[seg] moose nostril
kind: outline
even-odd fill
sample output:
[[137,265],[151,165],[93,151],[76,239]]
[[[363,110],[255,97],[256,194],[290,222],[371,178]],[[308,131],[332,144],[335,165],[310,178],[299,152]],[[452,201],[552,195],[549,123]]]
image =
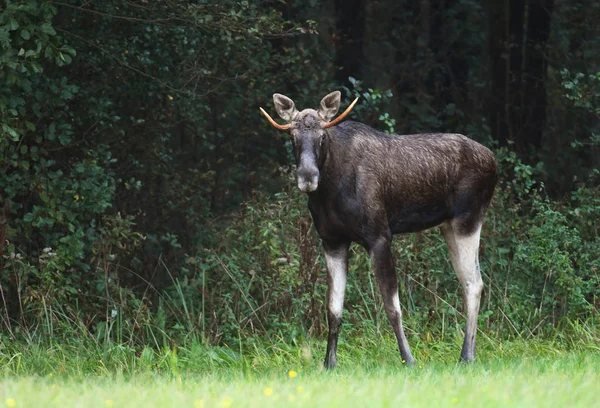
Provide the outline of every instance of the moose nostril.
[[318,169],[304,168],[297,171],[298,182],[298,186],[302,192],[311,192],[316,190],[318,186],[319,178],[319,173]]
[[307,168],[309,169],[300,169],[297,171],[298,179],[301,180],[311,181],[315,179],[318,179],[319,175],[319,173],[318,169],[313,169]]
[[313,192],[317,190],[318,186],[318,180],[308,181],[299,180],[298,183],[298,188],[303,192]]

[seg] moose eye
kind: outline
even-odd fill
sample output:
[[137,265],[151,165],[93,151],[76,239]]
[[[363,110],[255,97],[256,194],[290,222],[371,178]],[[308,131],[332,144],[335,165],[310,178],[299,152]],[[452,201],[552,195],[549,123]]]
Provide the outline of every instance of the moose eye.
[[326,137],[326,134],[323,134],[320,138],[320,143],[321,145],[324,141]]

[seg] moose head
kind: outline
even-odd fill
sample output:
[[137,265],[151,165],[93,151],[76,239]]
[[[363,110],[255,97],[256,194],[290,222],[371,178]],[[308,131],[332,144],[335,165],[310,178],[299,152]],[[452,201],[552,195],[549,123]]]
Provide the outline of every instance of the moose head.
[[339,110],[341,94],[338,90],[324,97],[321,101],[320,106],[317,110],[309,109],[298,111],[293,100],[284,95],[275,93],[273,97],[275,108],[279,116],[290,123],[281,125],[274,121],[266,111],[260,108],[262,113],[274,127],[280,130],[290,130],[293,140],[297,169],[297,176],[298,188],[304,192],[312,192],[317,190],[320,177],[320,170],[327,156],[328,133],[327,129],[339,124],[350,112],[357,102],[358,98],[337,118],[332,120]]

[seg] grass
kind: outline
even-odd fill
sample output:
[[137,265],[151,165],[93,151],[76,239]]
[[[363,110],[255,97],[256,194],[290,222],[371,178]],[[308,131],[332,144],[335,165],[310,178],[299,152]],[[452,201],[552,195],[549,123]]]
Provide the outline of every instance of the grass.
[[416,367],[409,368],[402,365],[391,337],[371,336],[361,339],[350,339],[340,344],[337,371],[327,373],[320,367],[325,344],[313,341],[297,344],[278,343],[266,346],[258,342],[240,351],[194,344],[189,348],[174,348],[133,350],[116,345],[99,348],[73,340],[53,345],[0,343],[0,406],[31,407],[121,407],[128,406],[185,407],[342,406],[372,407],[405,406],[521,406],[525,407],[570,406],[594,406],[599,397],[600,354],[595,342],[566,346],[564,342],[528,340],[505,341],[481,340],[477,363],[468,366],[455,363],[459,350],[459,340],[452,343],[417,344],[414,350],[419,362]]

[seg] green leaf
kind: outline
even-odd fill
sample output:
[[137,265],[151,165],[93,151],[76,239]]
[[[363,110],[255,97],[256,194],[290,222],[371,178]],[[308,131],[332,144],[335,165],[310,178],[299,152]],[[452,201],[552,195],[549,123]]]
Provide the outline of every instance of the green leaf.
[[50,23],[45,23],[40,26],[40,30],[44,33],[50,35],[55,35],[56,33],[55,29],[54,29]]
[[46,138],[51,141],[52,141],[55,139],[56,135],[56,127],[55,123],[51,123],[46,134]]
[[30,65],[35,74],[36,73],[42,73],[43,71],[43,69],[41,65],[35,62],[30,62],[32,63]]
[[66,133],[61,133],[58,138],[61,145],[65,146],[66,145],[70,143],[71,139],[71,138],[70,134]]
[[27,29],[23,29],[22,31],[21,29],[21,37],[25,40],[29,40],[31,36],[28,30]]
[[66,45],[65,45],[60,49],[65,52],[66,52],[71,55],[74,56],[76,55],[76,51],[73,47]]
[[17,131],[11,127],[6,124],[2,124],[2,130],[9,135],[12,140],[16,142],[18,141],[20,137]]
[[9,20],[9,25],[8,23],[9,29],[9,31],[13,31],[18,29],[19,28],[19,24],[15,18],[13,17],[12,16]]

